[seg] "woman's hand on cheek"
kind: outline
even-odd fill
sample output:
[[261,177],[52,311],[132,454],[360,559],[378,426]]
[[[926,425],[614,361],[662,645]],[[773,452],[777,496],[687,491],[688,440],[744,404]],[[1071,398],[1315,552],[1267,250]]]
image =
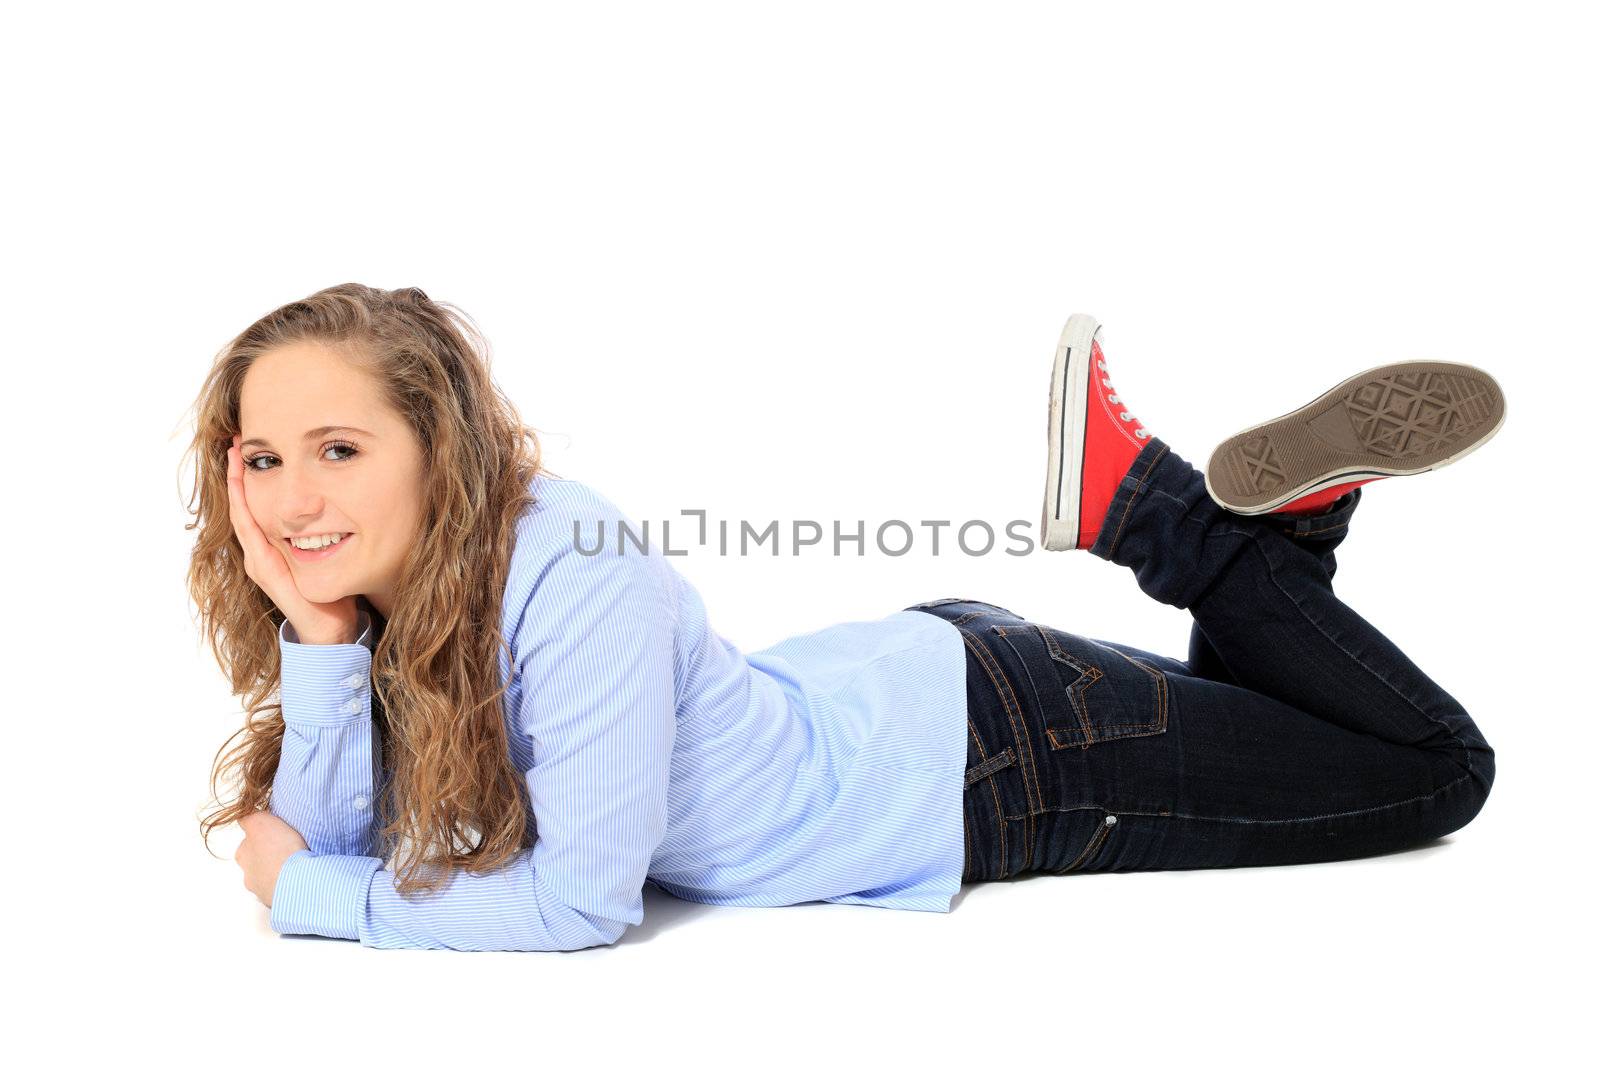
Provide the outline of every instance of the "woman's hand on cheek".
[[316,644],[353,643],[358,636],[359,608],[356,595],[345,596],[330,604],[308,602],[300,592],[288,560],[275,539],[268,536],[249,510],[245,492],[245,467],[239,442],[241,434],[235,433],[227,451],[229,518],[243,553],[243,564],[247,576],[264,591],[292,625],[301,642]]
[[235,859],[243,870],[245,887],[267,908],[271,907],[274,889],[280,870],[288,857],[308,847],[302,836],[285,821],[268,811],[259,811],[243,817],[238,823],[247,835],[236,851]]

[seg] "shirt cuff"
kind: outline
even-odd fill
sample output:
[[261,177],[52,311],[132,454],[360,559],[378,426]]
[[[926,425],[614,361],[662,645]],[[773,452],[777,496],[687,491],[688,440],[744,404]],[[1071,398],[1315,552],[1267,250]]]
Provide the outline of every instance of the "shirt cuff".
[[[357,642],[372,651],[375,646],[375,640],[372,635],[371,616],[366,609],[358,608],[357,626],[362,628]],[[280,638],[299,645],[300,641],[297,632],[286,617],[280,627]]]
[[306,849],[292,854],[281,867],[274,888],[270,913],[270,928],[281,934],[308,934],[352,940],[360,940],[360,924],[365,915],[370,882],[384,862],[379,856],[317,855]]
[[370,684],[373,640],[370,614],[363,610],[358,613],[358,623],[364,628],[356,644],[302,644],[287,617],[279,627],[280,673],[280,697],[284,722],[302,727],[341,726],[357,722],[370,722],[371,702]]

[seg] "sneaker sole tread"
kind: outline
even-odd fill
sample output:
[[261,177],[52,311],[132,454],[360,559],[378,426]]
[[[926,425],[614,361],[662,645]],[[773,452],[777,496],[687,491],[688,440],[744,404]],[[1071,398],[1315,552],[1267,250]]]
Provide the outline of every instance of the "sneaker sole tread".
[[1407,361],[1382,365],[1351,376],[1302,407],[1234,434],[1216,447],[1204,468],[1208,494],[1222,507],[1240,514],[1262,514],[1303,496],[1337,484],[1378,477],[1415,475],[1454,463],[1493,437],[1505,420],[1505,396],[1494,378],[1478,367],[1445,361]]

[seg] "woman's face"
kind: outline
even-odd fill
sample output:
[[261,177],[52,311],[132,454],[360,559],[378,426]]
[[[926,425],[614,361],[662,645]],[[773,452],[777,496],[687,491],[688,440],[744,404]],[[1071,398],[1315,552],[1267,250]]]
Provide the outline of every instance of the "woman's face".
[[[276,348],[259,357],[246,372],[240,398],[241,450],[246,505],[263,532],[288,561],[301,595],[313,603],[330,603],[360,593],[387,619],[405,558],[421,533],[424,464],[420,444],[409,422],[385,402],[375,381],[332,349],[310,341]],[[304,559],[287,541],[290,536],[343,532],[351,537],[324,559]]]

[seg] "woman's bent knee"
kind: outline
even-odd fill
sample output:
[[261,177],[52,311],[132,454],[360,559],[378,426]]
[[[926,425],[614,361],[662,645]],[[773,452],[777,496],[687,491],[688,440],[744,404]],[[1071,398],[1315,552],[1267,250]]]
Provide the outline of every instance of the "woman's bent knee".
[[1483,808],[1491,791],[1495,775],[1495,754],[1493,749],[1481,740],[1481,735],[1478,742],[1458,752],[1452,759],[1459,775],[1438,793],[1439,809],[1435,814],[1442,821],[1433,836],[1441,837],[1454,832],[1470,823]]

